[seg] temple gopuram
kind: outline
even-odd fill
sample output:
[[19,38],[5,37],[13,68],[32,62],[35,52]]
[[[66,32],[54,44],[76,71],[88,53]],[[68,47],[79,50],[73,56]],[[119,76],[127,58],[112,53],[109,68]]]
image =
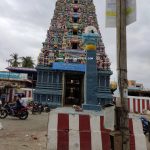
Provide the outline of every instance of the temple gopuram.
[[[34,92],[34,101],[44,103],[48,103],[49,105],[53,105],[57,107],[77,105],[83,105],[87,103],[85,93],[90,94],[91,97],[95,95],[94,105],[104,105],[112,101],[112,95],[110,89],[110,75],[113,73],[110,69],[110,62],[108,57],[105,51],[105,47],[100,32],[94,5],[93,0],[57,0],[53,16],[50,27],[47,32],[47,35],[40,53],[38,58],[37,73],[37,81],[36,88]],[[96,55],[95,59],[96,75],[94,79],[89,77],[87,81],[85,77],[87,58],[87,53],[84,46],[83,41],[83,35],[87,26],[90,31],[91,29],[91,35],[96,30],[99,37],[96,44]],[[94,93],[88,93],[89,89],[93,89]],[[85,87],[89,82],[88,88]],[[92,57],[88,57],[89,59],[93,59]],[[90,67],[87,73],[90,72]],[[97,84],[90,84],[94,82]],[[91,70],[92,72],[92,65]],[[88,108],[91,109],[91,107]]]

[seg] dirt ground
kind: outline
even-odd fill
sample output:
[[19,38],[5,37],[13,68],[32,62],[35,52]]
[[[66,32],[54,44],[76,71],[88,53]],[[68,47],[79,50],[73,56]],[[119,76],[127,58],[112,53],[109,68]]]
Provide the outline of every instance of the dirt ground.
[[[48,113],[41,113],[43,114],[38,114],[34,115],[30,114],[27,120],[20,120],[17,118],[12,117],[8,117],[4,119],[0,119],[1,124],[2,123],[3,128],[4,129],[0,130],[0,150],[46,150],[47,129],[48,121]],[[147,149],[150,150],[150,141],[149,143],[147,139]],[[150,120],[150,116],[146,117]]]
[[8,117],[4,119],[0,119],[1,124],[2,123],[3,128],[4,129],[0,130],[0,150],[46,150],[46,145],[47,131],[48,117],[48,113],[41,113],[43,114],[38,114],[34,115],[30,114],[27,120],[20,120],[17,118],[12,117]]

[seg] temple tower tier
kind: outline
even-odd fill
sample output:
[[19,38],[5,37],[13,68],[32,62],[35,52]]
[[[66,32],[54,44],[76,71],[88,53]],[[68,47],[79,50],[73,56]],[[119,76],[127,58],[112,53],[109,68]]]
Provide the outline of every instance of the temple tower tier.
[[[90,103],[98,106],[106,104],[111,102],[112,98],[109,86],[110,76],[113,73],[110,69],[110,62],[108,57],[105,52],[105,48],[102,40],[98,24],[95,11],[95,7],[92,0],[57,0],[56,5],[54,12],[54,15],[51,21],[51,25],[47,32],[46,40],[43,42],[43,46],[40,53],[38,58],[37,73],[37,83],[36,88],[34,92],[34,99],[35,101],[50,105],[56,107],[60,106],[60,107],[68,105],[86,105]],[[94,45],[95,51],[87,52],[83,38],[83,34],[90,32],[92,35],[96,31],[97,37],[95,47]],[[93,88],[95,93],[92,101],[88,100],[91,92],[91,88]],[[95,59],[90,61],[93,63],[91,65],[89,60],[86,59],[92,57]],[[91,44],[88,48],[93,48]],[[88,75],[91,78],[87,78]],[[90,81],[93,80],[93,82]]]

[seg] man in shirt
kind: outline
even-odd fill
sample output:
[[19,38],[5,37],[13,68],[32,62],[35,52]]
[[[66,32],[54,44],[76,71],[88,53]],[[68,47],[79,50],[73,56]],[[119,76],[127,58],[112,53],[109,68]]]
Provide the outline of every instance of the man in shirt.
[[20,102],[23,107],[27,107],[27,105],[28,99],[24,96],[26,95],[22,95],[21,100],[20,98]]

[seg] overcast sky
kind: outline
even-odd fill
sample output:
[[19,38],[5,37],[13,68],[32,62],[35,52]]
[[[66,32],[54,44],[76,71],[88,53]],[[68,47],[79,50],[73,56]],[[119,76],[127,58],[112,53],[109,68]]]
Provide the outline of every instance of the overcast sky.
[[[47,30],[50,25],[50,21],[53,15],[54,8],[56,0],[4,0],[0,2],[0,65],[0,70],[4,70],[8,65],[6,60],[10,58],[10,54],[17,53],[21,56],[32,56],[35,61],[36,61],[39,53],[42,46],[42,43],[45,39]],[[143,83],[145,87],[150,88],[150,65],[149,67],[150,61],[150,17],[149,0],[137,0],[137,21],[127,27],[127,38],[128,60],[128,79]],[[96,7],[96,11],[99,23],[100,29],[106,49],[106,53],[107,53],[111,61],[111,68],[113,72],[111,79],[116,80],[117,79],[116,72],[116,30],[111,28],[105,28],[105,0],[94,0]]]

